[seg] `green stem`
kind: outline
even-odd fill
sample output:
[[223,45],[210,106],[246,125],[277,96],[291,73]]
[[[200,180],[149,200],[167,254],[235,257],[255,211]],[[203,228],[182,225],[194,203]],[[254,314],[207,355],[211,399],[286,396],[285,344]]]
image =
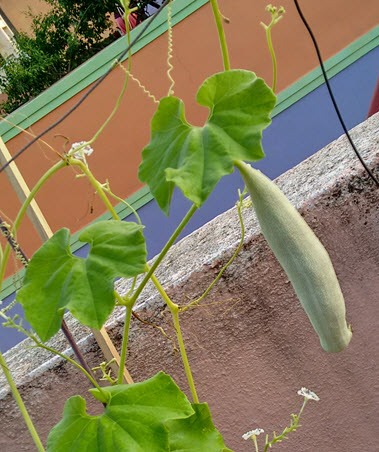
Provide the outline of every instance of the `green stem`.
[[171,310],[171,312],[175,329],[179,347],[184,368],[187,379],[192,395],[193,403],[199,403],[199,398],[198,398],[193,378],[186,351],[182,334],[179,319],[179,313],[178,309],[174,310]]
[[142,222],[140,217],[136,209],[130,204],[125,200],[118,196],[113,193],[109,186],[109,184],[108,183],[106,187],[103,187],[103,189],[107,194],[121,203],[123,203],[127,208],[131,210],[132,213],[136,218],[137,223],[142,226]]
[[66,355],[65,355],[57,350],[42,343],[35,335],[23,328],[21,324],[17,324],[12,318],[7,316],[4,312],[0,311],[0,317],[6,321],[4,325],[14,328],[19,332],[23,334],[33,341],[36,344],[35,347],[39,347],[48,351],[53,354],[58,356],[70,363],[80,370],[89,380],[95,388],[97,388],[101,393],[101,389],[91,373],[91,372],[74,360]]
[[122,384],[125,365],[126,363],[126,358],[128,343],[130,325],[132,313],[132,307],[129,303],[125,308],[125,317],[123,333],[122,346],[120,356],[119,371],[118,373],[117,384]]
[[103,393],[102,389],[98,384],[96,381],[88,371],[77,362],[75,360],[64,354],[55,349],[45,345],[32,337],[32,339],[36,342],[36,346],[40,347],[60,357],[68,362],[74,366],[84,374],[89,380],[92,384],[99,392]]
[[228,49],[224,30],[222,22],[222,16],[219,9],[218,5],[217,0],[210,0],[214,17],[216,24],[222,55],[224,67],[224,70],[227,71],[231,69]]
[[[158,282],[153,274],[155,270],[163,259],[175,241],[198,208],[193,204],[162,250],[161,252],[151,267],[146,264],[147,273],[133,295],[128,301],[126,308],[124,330],[120,360],[119,372],[117,381],[118,385],[122,383],[123,371],[125,365],[130,324],[132,309],[141,292],[151,278]],[[87,177],[108,209],[111,213],[114,219],[120,220],[104,191],[103,187],[95,178],[85,163],[77,159],[71,159],[70,164],[78,166]],[[197,400],[197,396],[187,358],[186,358],[183,340],[179,332],[178,340],[182,357],[187,376],[189,380],[191,391],[194,396],[194,400]]]
[[127,73],[124,81],[123,86],[112,111],[110,114],[91,139],[87,143],[88,145],[92,145],[98,138],[113,118],[120,106],[128,85],[129,77]]
[[298,415],[298,419],[300,419],[301,416],[306,405],[308,401],[309,400],[305,397],[304,396],[304,400],[301,408]]
[[255,451],[258,452],[259,452],[259,450],[257,440],[256,435],[253,435],[252,439],[255,446]]
[[[70,162],[74,165],[77,165],[87,177],[89,181],[92,185],[107,208],[115,220],[120,220],[120,219],[111,203],[106,195],[105,191],[103,187],[97,180],[89,169],[85,163],[78,159],[74,159]],[[126,359],[127,348],[129,335],[130,322],[134,301],[129,300],[126,306],[124,329],[122,341],[122,347],[120,357],[119,369],[117,381],[117,384],[122,384],[123,380],[123,376]],[[126,304],[123,298],[122,303],[117,293],[116,297],[119,300],[120,304]]]
[[[118,385],[122,380],[121,372],[125,365],[128,339],[128,335],[130,324],[130,319],[133,307],[139,296],[149,280],[152,279],[161,286],[153,274],[153,273],[177,238],[197,209],[196,205],[192,205],[188,212],[174,232],[151,267],[146,264],[147,272],[145,276],[133,295],[126,303],[126,307],[124,331],[122,342],[122,346],[118,379]],[[170,299],[167,303],[172,303]]]
[[[38,192],[41,188],[47,181],[51,177],[58,171],[69,164],[66,160],[62,160],[57,163],[44,174],[39,180],[23,203],[13,224],[12,233],[15,235],[21,223],[30,204],[35,197]],[[9,257],[11,249],[8,243],[4,249],[3,258],[1,263],[0,272],[0,290],[1,288],[3,279],[4,279],[6,267]]]
[[[92,145],[96,141],[99,136],[104,130],[113,118],[120,106],[128,85],[129,79],[129,75],[130,74],[126,73],[125,79],[120,93],[117,99],[115,106],[110,114],[88,143],[88,145]],[[127,27],[127,34],[128,44],[130,47],[130,30],[128,21],[125,14],[125,23]],[[128,66],[130,72],[131,69],[131,48],[129,51]],[[126,12],[129,8],[125,9],[125,13]]]
[[167,293],[166,292],[163,287],[155,276],[156,275],[152,275],[151,280],[166,303],[168,307],[171,311],[179,310],[179,306],[171,300]]
[[179,306],[172,301],[167,294],[162,286],[154,275],[152,275],[151,280],[166,303],[171,312],[180,352],[185,372],[194,403],[199,403],[199,401],[196,390],[193,377],[188,358],[185,347],[184,341],[181,330],[179,319]]
[[132,306],[133,306],[141,292],[148,282],[156,269],[166,255],[173,244],[184,228],[197,210],[197,207],[193,204],[166,244],[159,255],[154,262],[151,267],[147,266],[147,273],[131,298]]
[[27,410],[11,374],[8,368],[1,352],[0,353],[0,365],[3,371],[11,390],[13,396],[16,402],[27,427],[39,452],[44,452],[45,450],[43,445],[36,430]]
[[276,56],[273,45],[272,40],[271,32],[272,26],[267,26],[269,27],[265,27],[266,35],[267,42],[272,62],[273,74],[272,86],[272,90],[275,94],[276,91],[277,83],[277,61]]
[[105,205],[115,220],[120,220],[120,219],[111,203],[106,195],[102,185],[99,183],[87,166],[83,161],[78,159],[72,158],[69,163],[72,165],[78,166],[85,175],[98,194],[98,195]]
[[273,44],[272,41],[272,37],[271,32],[273,27],[283,18],[283,14],[285,13],[285,9],[282,7],[278,8],[271,5],[267,5],[266,10],[271,14],[271,22],[267,25],[261,22],[261,24],[265,30],[268,47],[272,62],[273,72],[272,91],[275,93],[277,85],[277,62]]
[[216,277],[207,288],[201,296],[187,304],[187,305],[179,308],[181,312],[183,312],[196,305],[202,301],[209,293],[217,283],[220,279],[225,271],[234,261],[237,257],[243,246],[245,235],[245,228],[242,215],[242,208],[243,196],[240,192],[239,196],[239,200],[237,203],[237,212],[240,224],[241,232],[241,237],[238,245],[236,249],[231,257],[228,261],[221,269]]

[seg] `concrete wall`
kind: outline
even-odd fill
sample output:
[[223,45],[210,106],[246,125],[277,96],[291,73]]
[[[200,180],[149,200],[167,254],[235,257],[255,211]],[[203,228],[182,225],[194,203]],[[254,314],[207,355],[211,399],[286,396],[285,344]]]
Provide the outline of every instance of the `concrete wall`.
[[[310,452],[355,452],[377,450],[379,354],[378,324],[379,314],[378,294],[379,286],[379,191],[363,170],[345,138],[341,137],[310,158],[277,179],[277,183],[300,211],[329,251],[345,296],[348,321],[352,323],[354,331],[352,342],[344,352],[330,355],[322,351],[318,340],[297,300],[289,283],[261,235],[255,217],[249,209],[244,211],[247,232],[243,249],[204,304],[183,315],[182,324],[190,360],[201,399],[209,402],[216,424],[224,435],[228,445],[236,451],[250,451],[252,446],[241,439],[242,433],[253,428],[280,431],[288,422],[290,413],[299,409],[301,402],[295,391],[303,386],[313,389],[322,400],[307,406],[300,429],[281,445],[277,445],[278,450]],[[165,260],[157,275],[175,302],[181,304],[200,295],[234,251],[239,239],[236,210],[231,209],[179,242]],[[60,418],[65,398],[76,393],[86,396],[88,385],[70,366],[49,358],[45,353],[25,348],[28,343],[22,343],[6,354],[7,361],[17,380],[34,420],[44,436]],[[161,370],[171,373],[183,389],[187,388],[179,358],[171,342],[156,330],[133,321],[127,366],[136,382]],[[0,449],[9,452],[33,449],[12,400],[8,394],[1,379],[2,388],[0,406],[2,425]],[[379,172],[379,114],[354,129],[352,136],[363,157],[378,178]],[[169,316],[155,290],[150,287],[143,292],[139,312],[142,317],[163,327],[172,336],[173,331]],[[74,322],[69,322],[94,366],[103,360],[91,336]],[[122,327],[122,311],[117,311],[107,327],[118,344]],[[64,340],[59,335],[53,344],[61,350],[65,348]],[[90,412],[95,415],[102,408],[90,400]],[[120,281],[117,286],[120,293],[126,290],[126,282]]]

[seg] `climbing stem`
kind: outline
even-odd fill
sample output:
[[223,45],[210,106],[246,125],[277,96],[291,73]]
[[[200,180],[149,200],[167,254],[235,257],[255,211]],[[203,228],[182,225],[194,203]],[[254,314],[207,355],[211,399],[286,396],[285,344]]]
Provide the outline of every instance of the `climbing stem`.
[[164,258],[171,247],[184,228],[197,210],[197,207],[193,204],[172,235],[169,239],[159,255],[154,262],[151,267],[147,265],[147,272],[145,276],[136,290],[131,299],[134,304],[138,297],[158,266]]
[[211,5],[218,33],[219,40],[221,48],[222,55],[224,67],[224,70],[227,71],[231,69],[228,48],[224,30],[222,22],[222,16],[220,12],[217,0],[210,0]]
[[[11,232],[15,235],[26,213],[29,206],[42,186],[58,171],[69,164],[66,160],[61,160],[48,170],[39,180],[23,203],[13,224]],[[7,264],[11,249],[10,245],[8,244],[4,247],[3,257],[0,269],[0,289],[4,278]]]
[[185,347],[180,325],[179,318],[179,310],[177,305],[175,309],[170,309],[172,315],[173,321],[178,343],[181,356],[185,372],[190,389],[192,395],[193,403],[199,403],[199,399],[196,390],[188,358]]
[[0,365],[3,371],[7,381],[9,385],[13,396],[17,404],[22,416],[35,444],[38,451],[40,452],[44,452],[45,450],[28,412],[26,408],[16,385],[3,357],[2,353],[0,351]]
[[126,362],[126,358],[128,343],[130,325],[132,313],[132,305],[129,303],[127,303],[125,309],[125,316],[123,333],[122,346],[120,356],[119,371],[118,373],[117,384],[122,384],[123,381],[124,369]]
[[[127,71],[126,73],[123,85],[119,95],[113,108],[110,114],[106,119],[99,129],[95,133],[91,140],[88,141],[87,145],[92,145],[97,139],[114,117],[120,106],[128,85],[129,79],[129,74]],[[127,37],[128,45],[130,49],[128,55],[128,64],[129,72],[131,69],[131,50],[130,45],[131,41],[130,36],[130,27],[128,22],[127,17],[133,10],[129,10],[129,1],[125,3],[125,22],[127,29]]]
[[142,222],[140,217],[138,214],[137,210],[130,204],[127,201],[113,193],[111,189],[110,188],[109,183],[105,184],[104,183],[103,189],[108,195],[126,206],[133,214],[136,218],[137,223],[142,226]]
[[99,392],[103,393],[102,389],[92,375],[82,366],[76,361],[68,356],[51,347],[47,346],[41,342],[31,337],[36,343],[36,347],[37,346],[46,350],[53,354],[54,354],[60,357],[68,362],[74,366],[84,374],[92,384],[95,388],[99,390]]
[[271,22],[267,25],[261,22],[261,24],[265,30],[267,43],[272,62],[273,74],[272,87],[272,91],[275,93],[277,85],[277,61],[272,41],[272,37],[271,33],[273,26],[277,24],[283,17],[285,10],[283,7],[278,8],[271,5],[271,4],[266,7],[266,11],[270,13],[271,17]]
[[120,220],[120,219],[111,203],[108,198],[103,188],[102,184],[99,183],[87,166],[83,161],[78,159],[73,158],[70,160],[70,164],[74,165],[79,167],[84,174],[85,174],[89,181],[96,191],[98,195],[105,205],[115,220]]
[[167,305],[171,311],[179,308],[177,304],[173,302],[172,301],[169,297],[165,291],[163,287],[155,276],[154,273],[151,278],[152,281],[155,286]]
[[181,313],[185,311],[201,302],[210,292],[220,279],[225,271],[234,261],[237,257],[243,246],[245,235],[245,228],[243,219],[242,215],[243,197],[243,193],[239,192],[239,199],[236,205],[237,207],[237,212],[240,224],[241,232],[241,237],[238,245],[236,249],[231,257],[228,261],[221,269],[214,280],[211,283],[200,297],[192,301],[185,306],[179,308]]
[[177,339],[182,360],[185,372],[194,403],[199,403],[199,401],[196,390],[193,377],[188,358],[186,351],[179,320],[179,306],[171,300],[167,294],[162,286],[154,275],[152,275],[151,280],[166,303],[170,311],[172,316]]
[[[101,393],[101,389],[93,376],[89,367],[85,361],[83,366],[71,358],[55,349],[44,344],[38,339],[36,335],[22,327],[22,325],[15,322],[14,318],[7,316],[4,312],[0,311],[0,317],[5,320],[4,326],[12,327],[29,338],[35,343],[35,347],[39,347],[48,351],[53,354],[57,355],[66,361],[70,363],[83,373],[89,380],[95,388],[97,388]],[[76,352],[73,346],[72,348],[73,343],[76,344],[72,336],[70,341],[69,341],[74,353]],[[66,325],[67,331],[68,329]]]
[[116,101],[114,108],[101,126],[96,132],[92,138],[85,144],[91,145],[93,144],[111,121],[118,110],[120,106],[128,85],[129,78],[128,73],[126,73],[124,82],[120,93]]
[[273,27],[269,26],[271,27],[266,27],[265,31],[266,33],[266,38],[272,62],[272,68],[273,72],[272,81],[272,90],[275,94],[276,90],[277,84],[277,61],[274,48],[273,46],[271,34],[271,28]]

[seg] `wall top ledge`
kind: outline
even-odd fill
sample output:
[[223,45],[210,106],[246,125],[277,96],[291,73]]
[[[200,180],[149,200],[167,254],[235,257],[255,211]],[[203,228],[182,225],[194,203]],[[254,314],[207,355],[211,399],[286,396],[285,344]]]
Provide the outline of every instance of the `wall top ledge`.
[[[344,194],[343,200],[353,191],[370,191],[375,189],[374,184],[364,171],[361,164],[355,155],[345,136],[341,136],[314,155],[276,179],[277,183],[293,204],[300,209],[305,207],[311,211],[315,201],[329,192],[333,192],[337,185]],[[226,261],[234,250],[240,238],[236,208],[232,208],[177,243],[166,257],[156,274],[164,287],[173,287],[181,284],[193,274],[212,264],[216,260]],[[18,385],[22,385],[38,377],[59,363],[60,359],[40,349],[30,348],[31,343],[29,339],[24,341],[5,353],[5,359]],[[379,172],[379,113],[354,128],[351,132],[352,138],[366,163],[378,176]],[[93,341],[89,329],[82,327],[72,318],[67,318],[70,329],[84,352]],[[139,308],[146,306],[158,308],[162,303],[153,286],[148,285],[142,293]],[[244,213],[246,232],[245,242],[249,242],[260,233],[259,227],[250,209]],[[67,354],[72,355],[62,334],[58,334],[53,340],[49,341],[49,345]],[[0,399],[4,398],[9,392],[4,376],[0,373]],[[119,308],[108,322],[109,327],[122,322],[122,312]],[[128,288],[127,283],[121,279],[116,285],[118,291],[123,294]]]

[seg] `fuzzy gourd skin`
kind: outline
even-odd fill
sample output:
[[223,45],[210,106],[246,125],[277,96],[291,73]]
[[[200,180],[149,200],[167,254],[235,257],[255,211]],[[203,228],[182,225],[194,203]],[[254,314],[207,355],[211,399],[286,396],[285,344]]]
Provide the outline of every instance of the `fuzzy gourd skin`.
[[340,352],[349,344],[352,334],[345,318],[345,305],[342,293],[328,253],[310,228],[298,212],[274,183],[259,171],[238,160],[235,165],[240,171],[250,195],[263,234],[272,250],[289,278],[300,301],[320,339],[322,348],[328,352]]

